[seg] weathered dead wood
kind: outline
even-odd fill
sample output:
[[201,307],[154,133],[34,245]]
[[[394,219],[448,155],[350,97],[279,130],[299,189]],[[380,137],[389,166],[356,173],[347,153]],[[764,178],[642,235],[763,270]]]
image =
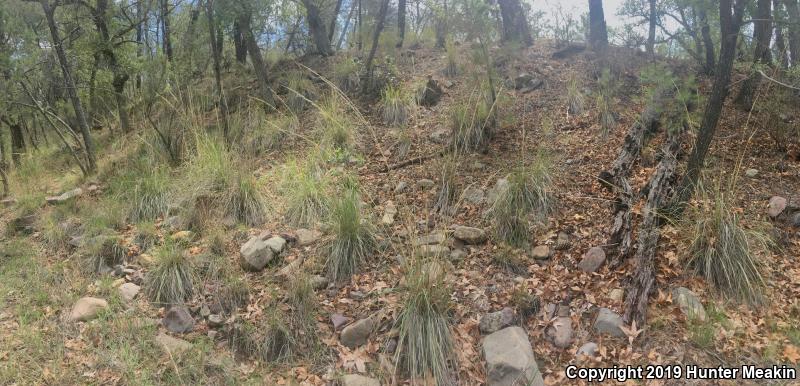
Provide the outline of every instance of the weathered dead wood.
[[443,156],[447,153],[447,150],[441,150],[441,151],[431,154],[421,156],[413,158],[391,165],[384,166],[379,172],[384,173],[406,167],[411,165],[418,164],[431,159]]
[[571,43],[565,47],[553,53],[552,56],[553,59],[563,59],[583,51],[586,49],[586,45],[581,43]]

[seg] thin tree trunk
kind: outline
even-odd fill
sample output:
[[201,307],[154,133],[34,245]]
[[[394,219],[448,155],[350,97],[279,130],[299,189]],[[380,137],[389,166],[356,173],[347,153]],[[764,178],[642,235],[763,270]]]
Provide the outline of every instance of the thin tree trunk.
[[96,77],[100,61],[100,53],[96,52],[93,56],[93,65],[90,73],[88,94],[89,98],[89,109],[87,113],[88,118],[87,119],[91,126],[92,127],[99,127],[99,121],[97,118],[97,110],[96,81]]
[[443,0],[443,12],[437,12],[436,19],[435,32],[435,36],[436,40],[435,47],[440,49],[445,47],[446,42],[447,26],[447,0]]
[[686,203],[693,193],[714,135],[722,110],[724,102],[729,92],[729,87],[739,32],[741,25],[745,0],[735,0],[734,10],[732,11],[733,0],[720,0],[720,28],[721,46],[718,64],[712,89],[703,116],[696,140],[687,164],[687,168],[678,191],[673,202],[673,206],[679,213],[684,208]]
[[715,63],[716,62],[714,46],[707,17],[706,10],[702,7],[700,7],[698,12],[701,25],[701,31],[702,39],[705,51],[705,73],[709,75],[713,74],[716,66]]
[[655,53],[654,52],[655,41],[656,35],[657,14],[656,5],[656,0],[648,0],[649,6],[649,19],[648,38],[646,48],[647,53],[653,57]]
[[319,7],[314,2],[314,0],[301,0],[306,10],[307,21],[310,34],[314,43],[317,53],[324,56],[330,56],[332,53],[328,36],[325,26],[321,18]]
[[262,96],[263,102],[269,106],[269,108],[274,108],[271,88],[269,86],[268,71],[262,57],[261,52],[251,28],[250,21],[250,12],[239,14],[239,24],[243,34],[245,44],[252,61],[255,74],[262,92]]
[[349,26],[357,5],[357,1],[353,1],[351,7],[350,11],[346,20],[343,28],[340,34],[336,47],[337,50],[341,49],[344,39],[348,30]]
[[358,31],[357,36],[357,48],[359,52],[362,50],[363,46],[363,37],[362,20],[363,16],[362,7],[362,0],[357,0],[358,4],[358,20],[357,27]]
[[0,181],[2,181],[3,188],[3,192],[1,198],[5,198],[9,192],[9,185],[6,171],[7,169],[7,165],[5,153],[4,137],[1,129],[0,131]]
[[402,48],[404,41],[405,32],[406,26],[407,0],[398,0],[398,36],[396,46],[396,48]]
[[167,61],[172,61],[173,57],[173,53],[171,41],[171,33],[169,13],[170,12],[168,0],[160,0],[161,10],[162,27],[163,43],[163,49],[167,57]]
[[247,53],[247,49],[245,45],[243,36],[237,19],[233,24],[233,39],[236,59],[238,62],[243,64],[246,63]]
[[11,141],[11,157],[14,164],[17,168],[20,164],[20,157],[25,154],[26,150],[22,127],[19,122],[13,121],[6,121],[6,124],[10,127]]
[[75,112],[79,127],[82,135],[88,163],[88,172],[93,173],[96,169],[96,163],[94,155],[94,143],[86,120],[85,113],[80,100],[78,96],[76,86],[71,71],[56,24],[54,17],[54,13],[55,9],[51,7],[48,0],[39,0],[46,18],[52,39],[52,43],[59,61],[67,91]]
[[125,84],[129,78],[128,74],[124,73],[115,60],[113,67],[114,74],[112,84],[114,91],[121,128],[123,132],[128,133],[132,130],[127,109],[127,99],[124,93]]
[[505,42],[516,42],[528,46],[532,45],[533,41],[530,33],[530,29],[523,9],[520,0],[498,0],[502,21],[502,40]]
[[227,115],[227,105],[223,90],[221,78],[221,53],[216,39],[217,31],[216,33],[217,24],[214,17],[214,9],[213,0],[206,0],[206,13],[209,29],[209,37],[214,65],[215,85],[216,83],[218,101],[222,118],[223,128],[223,137],[225,140],[226,144],[230,145],[230,136]]
[[365,90],[369,87],[371,87],[374,56],[375,56],[379,42],[379,38],[384,26],[386,15],[388,11],[389,0],[384,0],[381,4],[377,18],[372,40],[372,45],[365,64],[366,81],[364,85]]
[[784,3],[791,22],[788,27],[789,31],[789,37],[788,35],[791,66],[794,67],[800,66],[800,8],[798,5],[798,0],[784,0]]
[[602,0],[589,0],[589,42],[591,47],[596,50],[601,51],[608,45],[608,37],[606,23],[603,9]]
[[[147,24],[147,19],[145,13],[143,0],[138,0],[136,7],[136,15],[140,22],[137,26],[136,31],[136,41],[137,45],[136,50],[136,54],[137,58],[141,58],[144,47],[144,30]],[[137,73],[135,77],[135,86],[137,90],[141,88],[142,77],[141,73]]]
[[767,64],[771,62],[770,42],[772,30],[771,15],[771,0],[758,0],[757,5],[756,18],[754,28],[754,34],[755,46],[753,56],[753,62],[750,77],[745,80],[736,99],[736,103],[741,107],[747,110],[752,108],[754,101],[754,96],[761,79],[760,74],[756,71],[756,67],[760,64]]
[[773,0],[773,16],[775,19],[774,28],[776,52],[778,56],[778,61],[782,69],[786,70],[789,66],[789,58],[782,23],[785,20],[778,20],[781,8],[781,4],[780,0]]
[[328,33],[328,39],[329,45],[333,40],[334,34],[337,23],[339,13],[341,9],[342,0],[336,0],[336,3],[334,9],[333,15],[329,26]]

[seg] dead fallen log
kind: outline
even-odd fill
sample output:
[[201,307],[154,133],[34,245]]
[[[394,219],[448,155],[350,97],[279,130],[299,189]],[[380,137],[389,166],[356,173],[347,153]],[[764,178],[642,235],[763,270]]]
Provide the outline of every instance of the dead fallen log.
[[443,156],[447,153],[446,149],[441,150],[441,151],[431,154],[421,156],[405,160],[401,162],[391,165],[384,166],[379,172],[386,173],[390,171],[395,170],[408,166],[421,163],[425,161]]
[[586,44],[580,43],[570,43],[565,47],[553,53],[552,56],[553,59],[563,59],[583,51],[587,48]]

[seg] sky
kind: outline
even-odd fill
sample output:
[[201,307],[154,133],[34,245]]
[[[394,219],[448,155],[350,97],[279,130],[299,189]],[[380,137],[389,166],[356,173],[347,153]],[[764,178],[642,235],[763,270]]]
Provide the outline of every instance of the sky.
[[[564,12],[572,15],[576,20],[580,20],[580,15],[588,11],[588,0],[526,0],[527,4],[531,4],[532,12],[543,11],[547,14],[549,19],[552,13],[560,6]],[[606,22],[609,27],[618,28],[624,24],[624,19],[616,15],[624,0],[603,0],[604,15],[606,19]]]

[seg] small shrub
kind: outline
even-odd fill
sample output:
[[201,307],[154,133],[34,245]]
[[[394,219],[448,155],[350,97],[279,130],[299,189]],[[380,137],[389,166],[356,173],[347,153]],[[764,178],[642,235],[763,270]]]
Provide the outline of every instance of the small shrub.
[[333,282],[341,282],[350,279],[351,275],[357,272],[366,259],[375,249],[376,244],[374,229],[370,223],[362,219],[359,196],[356,192],[351,191],[344,193],[334,206],[331,215],[331,229],[334,236],[327,242],[326,249],[328,253],[327,264],[327,275]]
[[[504,269],[514,274],[519,275],[527,273],[529,263],[524,254],[523,251],[517,249],[506,247],[501,247],[497,252],[492,255],[494,262]],[[527,230],[527,227],[522,228]]]
[[178,246],[171,242],[166,244],[156,253],[156,263],[152,270],[148,272],[145,278],[145,287],[147,295],[152,302],[159,305],[180,304],[189,299],[194,294],[194,275],[191,260]]
[[127,256],[127,249],[122,245],[120,237],[114,236],[96,236],[87,239],[82,247],[82,254],[84,265],[84,270],[89,273],[99,273],[110,269],[116,265],[121,264]]
[[295,226],[312,226],[327,215],[330,206],[328,196],[328,180],[316,166],[313,162],[307,161],[304,165],[292,160],[284,168],[284,181],[282,185],[282,189],[286,197],[286,210],[285,214],[288,221]]
[[334,82],[339,89],[344,92],[350,92],[357,91],[360,86],[359,65],[352,59],[348,58],[334,64],[333,73]]
[[127,198],[131,206],[128,215],[129,219],[134,222],[145,221],[151,221],[166,214],[168,209],[168,186],[169,176],[165,170],[159,168],[150,171],[141,176]]
[[762,290],[765,284],[762,274],[762,264],[756,253],[768,249],[772,242],[764,232],[744,228],[736,212],[728,203],[728,198],[718,189],[711,195],[701,189],[706,203],[710,203],[710,208],[705,207],[695,208],[690,215],[691,236],[690,245],[690,259],[689,264],[713,286],[727,296],[751,304],[759,304],[762,299]]
[[418,261],[412,263],[406,275],[407,291],[402,302],[402,310],[398,316],[395,327],[398,332],[398,345],[395,355],[395,361],[398,365],[398,369],[407,373],[412,379],[412,383],[426,379],[433,379],[435,384],[446,385],[453,383],[449,376],[448,363],[453,357],[453,342],[448,318],[450,294],[448,288],[443,281],[444,275],[431,275],[432,270],[426,269],[426,265]]
[[153,222],[141,222],[136,225],[136,235],[134,239],[134,243],[138,246],[141,251],[145,251],[159,243],[160,238],[155,225]]
[[400,87],[389,85],[383,92],[382,103],[383,101],[383,120],[385,124],[392,126],[404,126],[407,124],[411,107],[411,101],[407,92]]
[[294,356],[295,340],[291,331],[279,316],[273,315],[267,321],[264,330],[264,335],[260,349],[261,357],[268,362],[287,362]]
[[300,71],[291,71],[287,78],[285,87],[287,92],[284,102],[291,112],[297,113],[301,112],[309,105],[315,94],[313,82]]
[[229,188],[225,195],[224,213],[228,216],[234,218],[238,222],[250,226],[256,226],[261,224],[265,221],[267,209],[265,201],[255,178],[251,176],[244,176],[240,172],[235,181]]
[[578,81],[576,77],[572,77],[568,80],[567,87],[568,113],[572,115],[579,115],[583,114],[584,110],[584,97],[580,90]]

